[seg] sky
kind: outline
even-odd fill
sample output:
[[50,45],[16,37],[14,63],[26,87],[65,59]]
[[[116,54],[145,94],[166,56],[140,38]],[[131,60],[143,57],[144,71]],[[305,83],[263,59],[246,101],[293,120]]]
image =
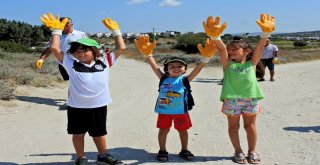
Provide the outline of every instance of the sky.
[[55,15],[66,16],[72,18],[75,29],[91,33],[104,32],[108,32],[100,20],[108,17],[117,21],[120,27],[122,32],[158,32],[163,32],[167,30],[186,32],[203,32],[202,22],[206,20],[208,16],[221,16],[221,23],[227,22],[228,26],[223,33],[227,34],[260,32],[260,28],[255,22],[261,13],[267,13],[274,16],[276,20],[276,32],[282,33],[320,30],[320,0],[89,0],[1,0],[0,18],[5,18],[8,20],[14,20],[27,23],[34,25],[41,25],[42,23],[39,18],[44,14],[51,12]]

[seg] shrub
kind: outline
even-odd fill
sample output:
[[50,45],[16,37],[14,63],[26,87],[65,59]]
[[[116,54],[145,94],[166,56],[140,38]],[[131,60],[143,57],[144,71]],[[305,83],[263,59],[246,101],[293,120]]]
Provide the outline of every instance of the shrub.
[[2,80],[0,78],[0,87],[1,85],[0,92],[0,99],[5,100],[9,100],[13,98],[14,98],[14,87],[11,86],[10,83],[6,82],[8,81]]
[[31,53],[32,51],[29,47],[22,45],[7,41],[0,41],[0,47],[3,51],[10,52],[26,52]]
[[296,47],[303,47],[308,45],[308,42],[306,41],[296,41],[292,44]]
[[206,37],[204,33],[199,33],[195,34],[191,33],[187,33],[182,35],[177,38],[177,45],[176,43],[175,48],[183,51],[187,53],[187,54],[198,53],[197,44],[200,43],[204,44],[206,40]]

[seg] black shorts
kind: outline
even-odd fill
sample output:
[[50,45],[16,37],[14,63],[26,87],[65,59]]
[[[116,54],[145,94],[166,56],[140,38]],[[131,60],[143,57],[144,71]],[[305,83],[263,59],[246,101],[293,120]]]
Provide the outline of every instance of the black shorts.
[[67,117],[68,115],[68,129],[67,127],[68,134],[83,134],[87,132],[88,132],[90,136],[95,137],[97,137],[102,136],[107,134],[106,126],[107,118],[107,106],[100,107],[96,108],[87,108],[89,109],[83,108],[76,108],[68,106]]
[[261,59],[262,63],[263,63],[264,67],[268,67],[269,70],[272,71],[274,70],[274,66],[273,61],[272,63],[273,58],[268,58],[270,59]]
[[59,65],[59,69],[60,73],[63,78],[63,80],[68,81],[69,80],[69,76],[67,72],[64,67],[60,64]]

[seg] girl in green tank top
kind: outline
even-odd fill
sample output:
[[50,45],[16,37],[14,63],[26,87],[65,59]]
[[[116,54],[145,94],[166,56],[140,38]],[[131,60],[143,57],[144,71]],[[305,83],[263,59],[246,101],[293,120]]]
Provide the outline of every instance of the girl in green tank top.
[[[256,117],[260,110],[259,102],[264,96],[257,82],[255,72],[256,66],[259,62],[267,39],[275,29],[274,22],[275,24],[274,18],[267,14],[261,14],[260,20],[255,20],[262,30],[260,37],[260,39],[256,45],[256,49],[252,50],[249,44],[241,39],[230,42],[227,46],[222,42],[220,36],[227,26],[226,22],[220,25],[220,17],[213,18],[212,16],[209,16],[206,22],[203,22],[203,26],[206,33],[210,38],[214,40],[218,49],[220,55],[220,59],[223,67],[224,77],[220,99],[223,103],[221,111],[227,115],[228,123],[228,131],[230,139],[234,148],[234,154],[233,161],[237,163],[243,164],[248,162],[254,164],[260,163],[260,159],[256,151],[257,132],[256,127]],[[248,155],[245,155],[242,150],[239,137],[240,120],[241,114],[243,117],[245,131],[246,129],[248,144]],[[250,56],[252,58],[246,58]]]

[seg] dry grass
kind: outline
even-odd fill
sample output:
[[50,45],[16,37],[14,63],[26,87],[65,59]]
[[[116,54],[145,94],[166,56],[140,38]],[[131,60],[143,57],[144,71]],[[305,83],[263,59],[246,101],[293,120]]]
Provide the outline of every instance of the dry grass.
[[26,54],[10,53],[0,52],[0,99],[4,100],[8,100],[15,97],[15,87],[19,85],[30,85],[38,87],[42,87],[53,86],[57,82],[61,82],[62,80],[59,72],[57,68],[57,63],[54,58],[49,58],[45,63],[43,69],[37,71],[34,66],[35,61],[39,58],[39,55],[30,54]]

